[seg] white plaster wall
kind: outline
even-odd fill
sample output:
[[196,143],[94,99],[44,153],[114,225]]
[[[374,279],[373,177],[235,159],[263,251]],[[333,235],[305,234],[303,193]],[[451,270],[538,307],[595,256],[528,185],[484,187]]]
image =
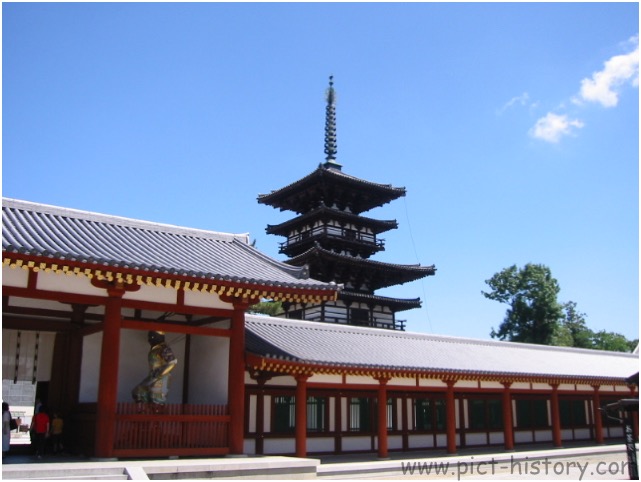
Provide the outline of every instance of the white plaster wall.
[[559,391],[565,390],[566,391],[573,391],[575,390],[575,386],[572,384],[560,384],[558,388]]
[[419,386],[422,387],[447,387],[446,383],[441,380],[435,379],[430,379],[420,378],[419,381]]
[[466,442],[466,445],[486,445],[486,434],[484,433],[467,433],[465,438]]
[[290,454],[295,453],[295,438],[284,438],[282,439],[265,439],[263,448],[264,450],[264,454]]
[[106,290],[92,286],[90,279],[84,276],[58,274],[51,272],[48,273],[41,270],[38,274],[36,285],[38,289],[88,295],[100,296],[107,297]]
[[188,402],[194,404],[226,404],[228,400],[229,338],[223,337],[203,336],[195,335],[191,337],[191,346],[190,351],[191,355],[190,366]]
[[[35,376],[37,381],[49,381],[51,377],[54,345],[55,339],[55,333],[47,332],[21,331],[20,338],[20,347],[18,352],[18,330],[2,329],[2,379],[13,380],[16,374],[16,356],[17,358],[17,380],[32,382],[34,375],[34,367],[36,371]],[[37,355],[37,366],[34,366]]]
[[334,452],[335,448],[334,443],[335,442],[333,437],[325,437],[321,438],[311,437],[307,437],[307,451],[312,453],[323,452]]
[[[510,388],[513,389],[528,389],[530,388],[530,384],[526,382],[514,382],[511,386]],[[548,388],[550,388],[549,385]]]
[[244,439],[243,449],[243,453],[249,455],[255,455],[256,450],[255,449],[255,440],[251,439]]
[[251,434],[256,432],[256,417],[257,399],[257,395],[249,395],[249,404],[248,411],[249,415],[248,426],[248,430]]
[[388,448],[391,449],[402,449],[402,436],[400,435],[390,435],[392,436],[388,436]]
[[576,386],[576,390],[587,391],[588,391],[592,392],[593,390],[592,386],[587,384],[579,384],[577,385]]
[[271,432],[271,416],[270,418],[271,410],[271,395],[265,395],[264,398],[263,416],[264,426],[264,432],[268,433]]
[[470,380],[460,380],[462,381],[457,381],[455,385],[455,388],[478,388],[478,381]]
[[399,386],[412,386],[412,387],[416,386],[416,378],[411,378],[395,377],[390,379],[388,383],[388,387]]
[[226,303],[222,301],[217,293],[205,293],[198,291],[185,290],[184,301],[185,305],[199,307],[207,307],[233,310],[233,305],[230,303]]
[[551,388],[549,384],[545,383],[532,383],[532,389],[535,390],[548,390],[548,392]]
[[[447,445],[447,438],[446,434],[437,434],[436,439],[436,447],[446,447]],[[459,435],[457,433],[456,441],[457,439],[457,444],[460,444],[459,438],[460,439]]]
[[410,449],[421,448],[430,448],[434,446],[434,440],[432,435],[409,435],[408,440],[408,445]]
[[574,434],[576,440],[581,440],[590,439],[590,432],[589,428],[583,428],[579,429],[575,429]]
[[177,304],[177,291],[173,288],[143,285],[141,285],[138,290],[127,292],[123,295],[123,299],[127,299],[145,301],[162,303],[173,304]]
[[349,384],[378,384],[378,382],[372,378],[371,377],[363,376],[348,376],[350,375],[346,376],[346,383]]
[[291,376],[277,376],[267,381],[266,386],[296,386],[296,380]]
[[101,352],[102,332],[89,335],[83,337],[83,347],[79,397],[79,402],[84,403],[97,402]]
[[609,436],[612,437],[621,437],[624,435],[624,431],[622,427],[610,427],[609,432]]
[[561,436],[562,440],[572,440],[573,436],[573,433],[571,429],[562,429],[561,432]]
[[490,389],[504,389],[504,387],[500,382],[492,381],[481,381],[481,388]]
[[502,432],[491,432],[489,436],[490,444],[500,444],[504,443],[504,433]]
[[319,374],[315,374],[308,379],[308,383],[327,383],[338,384],[342,383],[342,375]]
[[515,443],[529,443],[533,442],[532,433],[532,432],[528,430],[529,431],[514,431],[514,439]]
[[2,283],[4,286],[23,287],[27,287],[28,281],[28,270],[15,267],[13,268],[4,264],[2,267]]
[[539,442],[552,441],[553,439],[551,430],[538,430],[534,432],[535,442]]
[[334,432],[335,430],[336,410],[337,402],[337,398],[335,397],[330,397],[329,400],[329,425],[328,427],[330,432]]
[[371,448],[371,440],[369,436],[346,436],[342,438],[342,451],[368,450],[368,452]]

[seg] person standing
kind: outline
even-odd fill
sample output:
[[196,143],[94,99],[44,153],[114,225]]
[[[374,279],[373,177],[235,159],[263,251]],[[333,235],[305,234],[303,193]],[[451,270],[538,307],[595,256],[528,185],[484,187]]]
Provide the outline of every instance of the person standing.
[[32,429],[34,434],[35,450],[36,456],[41,459],[44,454],[50,427],[50,420],[43,406],[40,406],[38,413],[33,417],[32,424]]
[[62,443],[63,429],[63,420],[56,411],[54,413],[53,418],[51,421],[51,427],[52,449],[54,455],[62,451],[63,447]]
[[7,456],[10,449],[10,431],[11,415],[8,403],[4,402],[2,404],[2,446],[3,456]]

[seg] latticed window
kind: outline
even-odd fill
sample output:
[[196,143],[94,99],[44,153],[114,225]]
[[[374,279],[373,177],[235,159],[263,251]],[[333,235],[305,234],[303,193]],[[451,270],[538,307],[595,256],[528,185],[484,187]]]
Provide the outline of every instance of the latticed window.
[[587,423],[586,409],[584,400],[576,399],[560,399],[559,402],[560,422],[562,427],[570,427],[585,426]]
[[307,402],[307,430],[311,432],[321,432],[327,430],[326,421],[327,398],[312,397],[308,397]]
[[394,407],[393,402],[394,400],[390,398],[387,399],[386,409],[386,413],[387,429],[389,430],[393,430],[395,426],[394,421]]
[[[376,398],[358,397],[350,398],[350,406],[349,431],[367,432],[376,431],[378,426],[377,409],[378,400]],[[386,404],[386,425],[388,430],[395,430],[394,399],[388,398]]]
[[291,432],[294,430],[295,424],[295,396],[278,396],[274,398],[274,414],[273,431],[282,433]]
[[365,309],[355,308],[351,308],[350,313],[351,323],[355,325],[360,325],[367,326],[369,323],[369,311]]
[[414,429],[418,431],[441,430],[445,430],[445,422],[446,418],[445,413],[445,401],[441,399],[418,398],[414,400]]
[[536,428],[547,427],[549,426],[548,419],[547,401],[543,399],[536,399],[522,400],[516,399],[516,419],[517,427],[522,428]]
[[366,397],[355,397],[350,398],[349,417],[349,430],[359,432],[367,432],[372,429],[371,416],[372,412],[371,409],[370,399]]
[[470,429],[479,430],[501,429],[503,427],[502,412],[502,404],[500,399],[468,399],[468,405],[469,425]]

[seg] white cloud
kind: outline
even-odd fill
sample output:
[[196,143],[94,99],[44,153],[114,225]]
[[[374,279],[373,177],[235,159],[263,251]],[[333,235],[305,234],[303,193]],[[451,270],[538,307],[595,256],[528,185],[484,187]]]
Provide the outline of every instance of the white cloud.
[[547,142],[558,143],[563,136],[570,135],[574,132],[574,129],[582,128],[585,124],[578,119],[569,119],[567,115],[560,115],[550,112],[546,116],[539,119],[529,133],[532,137],[543,140]]
[[517,104],[524,106],[528,103],[529,99],[529,94],[525,91],[522,95],[516,96],[511,99],[500,108],[498,112],[501,113]]
[[581,87],[578,101],[597,102],[606,107],[613,107],[617,105],[619,95],[618,88],[625,84],[629,83],[634,86],[638,86],[639,64],[639,55],[638,36],[632,38],[631,42],[635,46],[634,50],[626,54],[613,56],[605,62],[603,70],[593,73],[592,78],[586,78],[581,81]]

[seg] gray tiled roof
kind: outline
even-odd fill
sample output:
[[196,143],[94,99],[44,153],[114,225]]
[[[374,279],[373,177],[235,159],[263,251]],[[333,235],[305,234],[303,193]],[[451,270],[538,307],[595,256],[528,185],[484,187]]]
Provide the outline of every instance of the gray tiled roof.
[[311,364],[389,370],[403,370],[459,374],[463,373],[505,376],[548,377],[578,379],[608,379],[621,381],[638,371],[639,359],[638,354],[624,353],[496,341],[488,341],[427,334],[393,331],[324,323],[247,315],[247,350],[257,355]]
[[[341,186],[354,193],[367,193],[363,196],[358,196],[359,199],[353,198],[350,204],[352,210],[356,215],[406,195],[405,187],[395,187],[389,184],[374,183],[345,173],[338,169],[329,168],[325,165],[320,165],[317,169],[300,179],[277,190],[273,190],[267,194],[258,194],[258,202],[285,210],[290,210],[298,212],[305,212],[311,207],[302,205],[300,193],[321,192],[317,189],[326,184],[337,186]],[[321,201],[323,196],[315,201]]]
[[305,269],[284,264],[268,257],[249,245],[248,235],[229,234],[181,227],[64,208],[11,199],[3,198],[3,228],[2,232],[3,252],[24,254],[62,260],[70,260],[92,265],[127,268],[143,271],[211,280],[264,284],[268,286],[276,286],[334,291],[337,287],[307,278]]

